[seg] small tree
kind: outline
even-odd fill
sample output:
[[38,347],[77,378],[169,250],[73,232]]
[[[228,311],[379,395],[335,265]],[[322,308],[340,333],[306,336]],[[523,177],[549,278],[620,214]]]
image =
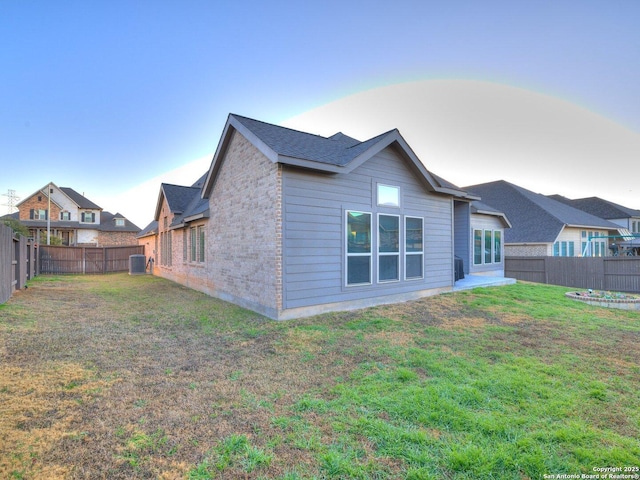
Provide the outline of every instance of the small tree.
[[4,224],[13,229],[14,233],[22,235],[28,238],[29,234],[29,231],[27,227],[18,220],[13,218],[6,218],[2,220]]

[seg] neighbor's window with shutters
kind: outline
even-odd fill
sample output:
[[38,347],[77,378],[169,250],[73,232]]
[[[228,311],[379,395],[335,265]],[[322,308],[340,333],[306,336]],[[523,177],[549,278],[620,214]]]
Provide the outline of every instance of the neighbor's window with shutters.
[[65,221],[65,220],[69,221],[70,219],[70,212],[66,211],[62,211],[61,213],[60,211],[60,220]]
[[81,215],[81,222],[84,223],[95,223],[95,213],[93,212],[82,212]]

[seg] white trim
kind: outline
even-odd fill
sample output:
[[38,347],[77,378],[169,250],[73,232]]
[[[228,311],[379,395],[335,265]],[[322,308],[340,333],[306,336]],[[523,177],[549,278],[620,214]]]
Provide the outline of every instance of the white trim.
[[[344,240],[345,251],[344,264],[344,286],[349,287],[368,286],[373,284],[373,265],[372,261],[373,257],[373,215],[371,212],[367,212],[356,210],[352,210],[346,209],[344,219],[345,219],[344,230],[345,235]],[[365,215],[369,215],[369,226],[370,244],[368,253],[349,253],[349,236],[350,232],[348,231],[349,221],[349,213],[357,213]],[[364,257],[369,256],[369,282],[355,283],[349,283],[348,278],[349,280],[348,263],[349,257]]]
[[[401,262],[402,242],[403,236],[401,232],[401,223],[399,214],[395,214],[377,213],[377,239],[376,243],[377,247],[377,283],[389,283],[398,282],[402,279],[401,270]],[[398,232],[398,248],[397,252],[380,252],[380,216],[393,217],[397,218]],[[383,280],[380,279],[380,261],[381,257],[390,257],[395,255],[397,258],[397,278],[393,279]]]
[[[404,241],[403,246],[404,256],[404,280],[407,281],[421,280],[425,278],[425,230],[424,228],[425,222],[423,217],[414,216],[408,215],[404,215]],[[422,250],[419,252],[407,252],[406,246],[407,236],[407,219],[417,219],[421,221],[422,239]],[[421,271],[422,273],[420,277],[407,277],[407,256],[417,256],[422,255],[422,260]]]

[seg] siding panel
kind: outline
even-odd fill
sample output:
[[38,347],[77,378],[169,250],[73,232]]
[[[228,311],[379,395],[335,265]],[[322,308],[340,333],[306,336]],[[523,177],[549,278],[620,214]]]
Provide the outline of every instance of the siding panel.
[[[301,170],[291,167],[283,169],[283,192],[284,308],[295,308],[329,303],[378,298],[382,295],[390,295],[453,286],[452,268],[453,250],[452,240],[452,198],[429,193],[402,159],[391,149],[386,149],[348,174],[324,174]],[[372,213],[373,229],[377,227],[377,213],[424,217],[425,248],[424,257],[425,279],[376,284],[377,270],[375,253],[372,274],[374,284],[367,286],[345,286],[344,246],[345,210],[359,210]],[[401,208],[377,207],[375,195],[377,183],[399,186],[401,190]],[[401,279],[404,274],[404,259],[401,254]],[[377,236],[374,231],[374,249]]]

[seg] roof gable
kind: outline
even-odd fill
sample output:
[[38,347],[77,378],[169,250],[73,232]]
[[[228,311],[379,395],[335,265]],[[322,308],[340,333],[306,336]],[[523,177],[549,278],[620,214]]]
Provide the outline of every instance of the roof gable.
[[207,198],[212,188],[234,131],[239,132],[273,163],[278,163],[310,169],[327,173],[349,173],[385,148],[390,147],[395,148],[410,164],[415,172],[430,191],[470,199],[476,199],[462,190],[430,173],[407,144],[397,129],[387,132],[363,142],[354,139],[340,132],[330,137],[324,137],[270,124],[230,113],[203,187],[202,196]]

